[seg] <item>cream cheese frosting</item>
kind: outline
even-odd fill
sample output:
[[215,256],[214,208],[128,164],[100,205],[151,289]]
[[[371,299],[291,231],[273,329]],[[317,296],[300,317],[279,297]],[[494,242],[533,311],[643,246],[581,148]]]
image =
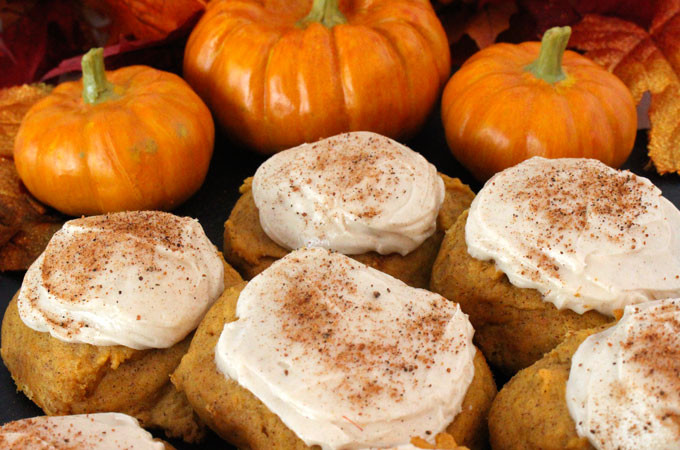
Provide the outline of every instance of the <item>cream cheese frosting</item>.
[[650,181],[626,171],[614,170],[595,160],[583,159],[547,159],[535,157],[492,177],[472,202],[465,229],[465,238],[469,254],[476,259],[494,261],[497,268],[506,274],[511,283],[517,287],[535,289],[559,309],[568,308],[580,314],[592,309],[609,316],[626,305],[656,299],[680,296],[680,213]]
[[99,413],[93,414],[62,416],[43,416],[11,422],[0,427],[0,448],[19,450],[116,450],[163,450],[166,446],[161,442],[155,441],[150,433],[141,428],[135,418],[119,413]]
[[430,291],[413,288],[394,278],[342,255],[318,247],[294,251],[251,280],[240,294],[236,310],[237,320],[226,324],[215,348],[215,361],[219,370],[255,395],[308,445],[319,445],[323,449],[410,448],[411,437],[433,437],[447,427],[461,410],[462,401],[474,376],[473,358],[476,350],[472,343],[473,328],[459,306]]
[[296,147],[274,155],[259,167],[253,179],[252,192],[262,228],[269,237],[278,244],[289,249],[317,246],[348,254],[357,254],[373,251],[383,254],[396,253],[407,255],[436,231],[436,220],[445,195],[444,184],[435,167],[419,154],[388,138],[371,132],[352,132]]
[[626,307],[623,317],[616,325],[585,340],[574,354],[566,390],[567,405],[579,436],[587,438],[596,449],[680,449],[680,299],[665,299]]
[[136,349],[167,348],[182,340],[195,329],[207,310],[224,290],[224,266],[219,254],[195,219],[178,217],[164,212],[147,211],[119,213],[76,219],[68,222],[53,237],[43,253],[28,269],[18,296],[18,308],[21,319],[28,327],[67,342],[100,345],[122,345]]

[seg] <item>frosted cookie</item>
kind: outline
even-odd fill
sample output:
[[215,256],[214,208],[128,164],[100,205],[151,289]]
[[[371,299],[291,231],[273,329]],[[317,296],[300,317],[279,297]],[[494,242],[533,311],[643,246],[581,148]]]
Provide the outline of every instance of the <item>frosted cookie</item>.
[[500,392],[493,404],[489,419],[491,441],[494,449],[535,448],[608,449],[680,449],[678,422],[680,415],[680,390],[678,384],[680,369],[680,299],[666,299],[628,306],[619,322],[607,329],[586,330],[577,332],[532,366],[519,372]]
[[189,350],[171,380],[183,391],[201,419],[223,438],[242,448],[322,449],[414,448],[413,439],[433,440],[438,433],[449,433],[458,444],[481,449],[486,445],[486,412],[495,393],[495,384],[484,358],[472,343],[473,328],[458,306],[438,295],[410,287],[396,279],[345,256],[318,248],[297,250],[278,261],[248,283],[227,290],[202,321]]
[[254,177],[246,180],[241,188],[241,196],[225,224],[224,251],[226,259],[248,278],[252,278],[278,259],[295,249],[307,246],[316,246],[340,252],[368,265],[390,274],[415,287],[427,287],[432,266],[445,230],[453,224],[460,213],[468,207],[474,196],[471,190],[459,181],[437,173],[436,168],[419,154],[388,138],[370,132],[353,132],[299,146],[274,155],[259,167]]
[[137,420],[127,415],[118,413],[99,413],[93,414],[48,417],[44,416],[14,421],[0,427],[0,448],[16,450],[171,450],[175,448],[169,444],[154,438],[151,434],[140,427]]
[[680,295],[680,213],[650,181],[626,171],[614,170],[595,160],[533,158],[493,176],[478,194],[470,208],[447,233],[433,269],[431,289],[460,304],[476,329],[476,342],[492,364],[511,374],[531,364],[557,345],[569,331],[592,328],[613,320],[615,312],[630,304]]
[[53,237],[44,252],[27,271],[19,291],[6,310],[2,326],[2,357],[19,390],[23,392],[49,415],[60,415],[112,411],[123,412],[138,418],[144,427],[161,427],[169,435],[195,441],[202,436],[203,428],[183,396],[174,389],[168,378],[188,348],[193,331],[224,288],[240,281],[238,274],[225,263],[196,220],[159,212],[127,212],[78,219],[67,222]]

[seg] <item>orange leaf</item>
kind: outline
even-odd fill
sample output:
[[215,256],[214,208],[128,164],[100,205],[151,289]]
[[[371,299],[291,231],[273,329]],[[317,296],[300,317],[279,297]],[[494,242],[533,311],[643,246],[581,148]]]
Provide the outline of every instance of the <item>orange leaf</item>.
[[518,10],[514,2],[510,2],[488,3],[480,8],[475,16],[471,19],[466,28],[465,31],[475,42],[480,49],[482,49],[494,43],[498,35],[509,28],[510,17]]
[[48,94],[50,89],[45,85],[24,86],[16,87],[0,90],[0,271],[26,269],[43,250],[53,233],[60,228],[63,221],[61,216],[49,210],[30,195],[21,182],[11,159],[15,136],[22,118],[33,104]]
[[411,439],[411,443],[414,447],[422,449],[454,450],[467,450],[469,448],[457,445],[453,436],[445,432],[436,435],[435,440],[435,444],[431,444],[424,439],[419,437],[415,437]]
[[585,52],[586,56],[603,65],[619,77],[630,89],[636,101],[640,101],[644,93],[650,91],[651,101],[649,112],[651,127],[649,134],[649,156],[660,174],[680,172],[680,0],[662,0],[657,3],[651,26],[646,30],[631,22],[615,18],[598,15],[586,15],[583,20],[574,27],[570,45]]
[[14,138],[24,115],[33,104],[48,94],[50,90],[46,85],[39,85],[33,86],[26,85],[8,89],[4,89],[0,90],[0,157],[12,158]]
[[164,38],[171,32],[177,29],[196,14],[205,9],[206,0],[85,0],[84,3],[93,9],[109,17],[111,21],[111,26],[109,30],[109,43],[117,43],[120,36],[127,36],[131,35],[140,40],[156,40]]

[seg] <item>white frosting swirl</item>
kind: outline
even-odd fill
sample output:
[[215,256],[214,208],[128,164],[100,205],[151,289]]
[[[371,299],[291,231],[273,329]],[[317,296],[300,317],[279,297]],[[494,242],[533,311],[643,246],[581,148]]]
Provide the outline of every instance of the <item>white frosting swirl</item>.
[[26,274],[18,296],[18,311],[24,323],[35,331],[48,332],[54,337],[67,342],[100,345],[122,345],[136,349],[167,348],[184,339],[198,324],[207,310],[224,290],[224,268],[222,260],[196,220],[161,212],[148,211],[120,213],[70,220],[54,235],[44,252],[31,266]]
[[609,315],[627,305],[654,299],[680,296],[680,213],[650,181],[626,171],[616,171],[595,160],[581,159],[547,159],[535,157],[496,175],[488,181],[472,203],[465,229],[466,243],[470,256],[482,260],[492,260],[516,287],[536,289],[559,309],[568,308],[579,313],[594,310]]
[[262,228],[271,239],[283,247],[294,249],[306,246],[317,246],[349,254],[358,254],[373,251],[383,254],[398,253],[405,255],[413,250],[436,231],[436,220],[445,195],[444,185],[434,166],[426,161],[421,155],[390,139],[371,132],[355,132],[343,134],[311,144],[305,144],[274,155],[258,168],[252,183],[253,198],[258,209]]
[[408,446],[412,437],[441,433],[461,410],[461,404],[474,375],[473,359],[476,350],[472,343],[473,329],[467,317],[456,304],[425,290],[412,288],[392,277],[337,253],[317,248],[294,251],[251,280],[239,296],[236,312],[239,319],[225,325],[215,350],[216,365],[225,376],[233,379],[256,396],[308,445],[319,445],[324,449],[361,449],[371,447]]
[[579,436],[587,438],[596,449],[680,449],[680,298],[654,301],[626,307],[624,315],[616,325],[585,340],[574,354],[566,390],[567,405]]
[[162,442],[154,440],[152,435],[140,427],[136,419],[127,415],[119,413],[98,413],[92,414],[61,416],[43,416],[11,422],[0,427],[0,448],[8,448],[14,450],[76,450],[80,449],[93,450],[112,450],[116,449],[137,450],[162,450],[166,448]]

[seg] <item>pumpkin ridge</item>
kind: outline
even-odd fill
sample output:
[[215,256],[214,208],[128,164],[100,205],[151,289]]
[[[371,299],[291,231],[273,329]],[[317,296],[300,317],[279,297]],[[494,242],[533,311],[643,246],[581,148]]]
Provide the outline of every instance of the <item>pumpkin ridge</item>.
[[[529,133],[531,126],[531,121],[530,119],[533,115],[535,111],[536,98],[539,94],[538,90],[529,89],[530,95],[527,99],[526,103],[527,107],[525,111],[525,115],[528,119],[524,121],[523,125],[522,136],[525,136],[525,143],[528,139]],[[505,274],[503,275],[507,278]]]
[[[154,169],[160,166],[159,177],[156,181],[156,186],[161,188],[163,199],[178,199],[170,203],[166,201],[163,206],[164,209],[171,209],[186,200],[187,196],[181,197],[171,189],[172,185],[172,179],[168,179],[170,171],[165,169],[169,165],[168,160],[172,161],[180,158],[176,155],[178,152],[178,147],[173,147],[159,150],[163,155],[156,161]],[[169,97],[161,99],[151,93],[147,93],[143,95],[136,95],[135,100],[148,95],[171,116],[177,119],[186,119],[186,113],[182,113],[186,107],[175,97]],[[144,141],[153,135],[154,124],[146,122],[154,117],[145,118],[142,111],[146,108],[144,104],[138,104],[129,106],[130,113],[134,116],[142,118],[140,128],[147,131]],[[138,185],[133,185],[134,192],[139,194],[138,200],[148,200],[142,190]],[[190,180],[186,180],[186,185],[191,187],[196,191],[201,184],[194,186]],[[202,131],[193,130],[192,135]]]
[[[237,24],[228,31],[220,41],[219,47],[213,52],[214,56],[206,77],[205,77],[211,85],[213,81],[220,78],[215,74],[222,70],[220,62],[224,58],[224,54],[228,53],[227,48],[233,44],[229,43],[237,32],[241,32],[246,28],[251,27],[259,32],[269,36],[268,42],[260,47],[260,51],[267,54],[267,61],[269,60],[273,46],[280,39],[281,35],[278,31],[266,29],[267,30],[260,30],[256,23],[251,21],[244,21]],[[247,134],[252,136],[252,127],[247,118],[239,115],[241,122],[239,126],[245,129]],[[222,113],[216,106],[215,100],[212,95],[206,97],[209,102],[212,110],[218,109],[215,114],[219,117]],[[260,114],[265,115],[264,99],[266,94],[263,84],[263,102],[257,105]],[[263,66],[250,71],[252,75],[265,68]],[[212,92],[213,88],[208,85],[207,91]]]
[[[513,91],[518,90],[527,90],[526,102],[521,105],[524,108],[516,115],[528,118],[524,123],[524,127],[522,134],[527,140],[529,137],[529,125],[532,121],[531,118],[535,111],[535,98],[539,95],[537,91],[522,84],[518,84],[510,87],[505,87],[496,91],[495,94],[492,94],[494,99],[501,99],[503,95],[507,95]],[[489,108],[488,107],[477,121],[479,123],[483,123],[491,114],[495,114],[497,110]],[[487,152],[481,154],[485,161],[492,160],[494,156],[492,149],[489,154],[490,147],[486,147]],[[488,162],[479,167],[479,170],[485,171],[485,166],[488,166]],[[513,144],[511,141],[508,146],[508,150],[512,151]]]
[[[568,125],[569,135],[578,137],[577,141],[578,149],[581,155],[585,154],[580,137],[578,126],[573,114],[563,115],[565,121]],[[558,95],[556,96],[562,100],[562,110],[566,111],[571,108],[571,102],[572,96],[562,95]]]
[[[335,27],[331,29],[329,34],[330,38],[330,46],[332,58],[332,64],[334,68],[333,72],[337,77],[340,87],[339,92],[341,93],[340,98],[342,102],[341,109],[343,112],[343,129],[348,129],[350,124],[350,120],[344,86],[344,82],[340,65],[340,59],[336,39],[337,40]],[[334,85],[337,86],[338,82]]]
[[[412,80],[407,74],[409,73],[406,59],[397,46],[392,40],[389,34],[387,34],[384,30],[374,26],[370,26],[369,29],[377,33],[383,40],[387,42],[387,46],[397,55],[397,59],[402,70],[396,73],[402,73],[408,93],[408,101],[406,105],[406,111],[413,109],[414,97]],[[409,127],[409,123],[406,123],[408,119],[408,114],[404,114],[401,122],[398,127],[400,129],[404,129]]]
[[[263,85],[262,106],[261,111],[265,124],[270,121],[268,112],[269,110],[268,106],[270,94],[269,91],[269,84],[267,84],[269,68],[272,58],[274,47],[280,42],[282,35],[278,33],[276,40],[270,43],[266,53],[267,57],[263,69]],[[270,126],[265,126],[263,130],[267,143],[271,142]]]
[[[430,27],[435,27],[439,33],[445,34],[443,27],[428,2],[422,2],[405,1],[397,3],[403,3],[405,8],[417,8],[423,15],[417,15],[413,21],[414,16],[409,18],[397,16],[393,20],[400,21],[414,29],[423,39],[427,43],[427,47],[434,56],[435,65],[437,66],[439,75],[440,89],[450,76],[451,72],[450,52],[447,39],[446,56],[446,64],[441,63],[438,54],[436,43],[428,37],[428,33],[424,31]],[[419,20],[424,18],[424,21]]]
[[[213,33],[211,27],[206,26],[201,30],[209,30],[203,33],[209,36],[210,40],[218,42],[213,52],[210,52],[210,57],[206,66],[206,72],[210,72],[216,60],[221,54],[223,48],[231,33],[243,26],[252,22],[242,19],[236,22],[232,27],[222,26],[218,33]],[[213,16],[205,16],[205,23],[209,25],[213,22],[220,24],[222,16],[226,15],[224,11],[220,11]],[[194,42],[198,37],[203,38],[205,36],[192,34],[188,40],[185,49],[185,56],[188,50],[192,50],[198,45]],[[221,4],[218,2],[213,2],[208,5]],[[183,64],[183,71],[185,71],[186,60]],[[201,19],[200,24],[204,19]]]
[[[605,102],[599,102],[596,94],[589,90],[580,88],[581,94],[587,94],[591,100],[591,104],[599,110],[590,109],[596,114],[603,115],[611,127],[607,129],[609,133],[615,135],[612,137],[619,137],[622,141],[623,136],[618,136],[618,131],[617,120],[613,120],[615,115],[605,114],[601,113],[609,111],[603,111]],[[605,158],[599,157],[602,161],[609,165],[612,165],[616,163],[615,158],[615,149],[610,145],[605,148],[607,151]],[[604,142],[614,142],[611,136]],[[601,152],[604,148],[600,147],[597,151]],[[626,161],[621,161],[620,164],[621,164]],[[612,130],[617,130],[616,132]]]
[[[514,71],[509,71],[505,72],[491,72],[483,74],[481,77],[477,78],[473,81],[468,82],[466,90],[472,90],[475,84],[488,81],[487,79],[496,76],[512,76],[515,80],[513,85],[502,85],[496,86],[497,91],[518,88],[527,88],[528,86],[524,83],[522,81],[520,77],[514,77],[515,73]],[[459,97],[461,94],[459,92]]]
[[[91,195],[96,198],[97,206],[100,210],[103,210],[103,204],[102,199],[98,192],[98,190],[95,185],[90,166],[90,161],[89,154],[92,150],[89,145],[83,150],[84,156],[84,161],[82,162],[82,166],[85,172],[84,177],[87,181]],[[107,141],[110,141],[110,139],[107,134]],[[92,139],[87,139],[88,144],[91,140]],[[107,142],[107,147],[111,143]],[[108,153],[107,156],[108,159]]]
[[[225,27],[222,34],[219,37],[219,45],[214,49],[213,56],[208,69],[208,72],[211,72],[214,66],[215,61],[216,61],[221,57],[226,45],[232,36],[232,35],[246,27],[255,24],[251,21],[245,20],[236,24],[230,28]],[[217,36],[213,39],[217,40]]]
[[[124,167],[120,160],[118,153],[115,149],[114,139],[111,135],[111,131],[108,127],[104,127],[105,133],[103,140],[105,141],[105,145],[103,146],[104,154],[115,168],[117,173],[124,179],[130,190],[138,201],[142,200],[143,198],[140,191],[130,177],[129,173]],[[126,115],[131,116],[132,123],[136,123],[138,127],[140,121],[127,109],[125,111]],[[103,198],[101,195],[97,195],[98,205],[100,210],[104,211]],[[87,167],[88,175],[88,179],[92,181],[93,179],[88,162]]]

